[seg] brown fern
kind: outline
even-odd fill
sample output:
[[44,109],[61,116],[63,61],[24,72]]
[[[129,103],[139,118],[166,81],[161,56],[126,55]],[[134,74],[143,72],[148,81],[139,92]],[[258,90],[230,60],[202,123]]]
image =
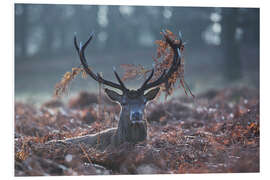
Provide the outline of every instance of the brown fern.
[[60,82],[56,83],[55,88],[54,95],[55,97],[59,97],[67,92],[68,87],[72,81],[73,79],[74,81],[75,77],[81,73],[82,74],[82,78],[86,78],[87,77],[86,73],[83,68],[77,67],[76,68],[72,68],[72,71],[70,72],[66,72]]
[[[169,68],[171,65],[173,61],[173,50],[165,40],[158,40],[154,42],[157,46],[157,48],[156,57],[153,58],[154,64],[154,68],[155,70],[154,75],[151,81],[153,81],[157,79],[162,74],[164,70]],[[182,86],[184,90],[186,95],[188,95],[188,91],[192,97],[195,97],[187,84],[184,79],[184,59],[182,56],[180,67],[179,65],[178,71],[177,71],[169,78],[168,83],[166,86],[164,83],[160,85],[161,91],[165,93],[165,97],[172,95],[175,89],[175,85],[179,82],[179,88]],[[147,69],[140,65],[137,66],[132,64],[125,64],[120,66],[125,70],[125,72],[122,78],[124,80],[129,80],[134,79],[139,76],[146,76],[146,74],[152,70],[148,69]],[[167,30],[166,31],[166,32],[171,39],[175,41],[175,43],[179,43],[179,40],[175,39],[177,38],[171,31]],[[182,55],[184,50],[184,45],[183,44],[181,48],[180,49]]]

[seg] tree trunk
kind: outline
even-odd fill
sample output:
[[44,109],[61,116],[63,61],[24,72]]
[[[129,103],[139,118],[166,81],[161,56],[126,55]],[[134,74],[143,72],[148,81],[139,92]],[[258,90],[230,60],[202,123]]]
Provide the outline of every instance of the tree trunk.
[[222,10],[222,27],[221,42],[221,46],[223,50],[224,54],[224,58],[225,62],[224,67],[224,75],[226,80],[229,81],[233,81],[237,80],[241,78],[241,67],[239,43],[237,41],[235,37],[238,23],[237,21],[238,13],[238,9],[236,8],[225,8],[223,9]]

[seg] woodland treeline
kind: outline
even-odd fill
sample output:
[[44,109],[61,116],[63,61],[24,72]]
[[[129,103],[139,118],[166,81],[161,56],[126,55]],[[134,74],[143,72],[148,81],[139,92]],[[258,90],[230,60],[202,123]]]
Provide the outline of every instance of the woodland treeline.
[[189,47],[194,52],[203,48],[216,46],[222,50],[225,63],[224,69],[229,71],[228,77],[232,79],[237,78],[241,66],[240,55],[240,48],[243,46],[253,49],[259,47],[259,9],[251,8],[214,8],[206,7],[202,8],[196,7],[173,7],[115,6],[74,5],[15,4],[15,55],[17,63],[45,58],[48,60],[53,56],[75,56],[73,41],[74,31],[78,34],[80,40],[84,40],[93,30],[96,34],[97,38],[95,46],[91,47],[95,52],[113,52],[128,49],[137,49],[153,48],[154,41],[160,38],[160,29],[167,28],[175,32],[179,30],[183,33]]

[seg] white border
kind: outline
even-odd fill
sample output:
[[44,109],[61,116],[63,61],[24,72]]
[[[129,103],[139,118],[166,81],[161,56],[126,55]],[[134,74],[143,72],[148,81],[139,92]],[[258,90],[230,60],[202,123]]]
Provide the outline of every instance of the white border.
[[[269,12],[270,10],[266,0],[165,0],[162,1],[158,0],[77,0],[16,0],[13,2],[9,0],[1,3],[0,9],[1,15],[1,48],[1,71],[0,80],[1,84],[0,103],[1,120],[0,133],[2,139],[0,148],[1,154],[0,170],[2,179],[18,179],[14,177],[13,135],[14,133],[14,121],[13,123],[14,112],[14,50],[13,46],[14,42],[14,18],[13,7],[14,3],[64,4],[85,4],[108,5],[143,5],[166,6],[179,6],[214,7],[260,7],[261,17],[260,35],[261,39],[260,52],[260,97],[261,141],[261,145],[260,149],[261,153],[261,173],[229,174],[192,174],[182,175],[160,175],[150,176],[144,175],[128,176],[124,175],[118,176],[105,176],[59,177],[33,177],[36,179],[75,179],[73,178],[86,179],[92,178],[99,179],[107,178],[114,179],[129,178],[133,179],[144,178],[168,178],[177,179],[181,178],[194,179],[202,178],[209,179],[224,179],[233,178],[238,176],[244,179],[266,178],[269,173],[269,154],[270,152],[268,148],[269,140],[269,135],[270,121],[268,113],[269,96],[269,82],[268,78],[269,66],[269,35],[270,31],[269,26]],[[29,177],[24,178],[20,177],[20,179],[29,179]]]

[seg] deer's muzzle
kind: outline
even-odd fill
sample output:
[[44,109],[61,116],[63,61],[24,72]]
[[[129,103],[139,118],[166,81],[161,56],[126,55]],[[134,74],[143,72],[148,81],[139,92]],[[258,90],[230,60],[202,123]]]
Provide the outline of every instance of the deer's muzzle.
[[130,119],[132,123],[142,123],[143,121],[143,116],[142,112],[131,112]]

